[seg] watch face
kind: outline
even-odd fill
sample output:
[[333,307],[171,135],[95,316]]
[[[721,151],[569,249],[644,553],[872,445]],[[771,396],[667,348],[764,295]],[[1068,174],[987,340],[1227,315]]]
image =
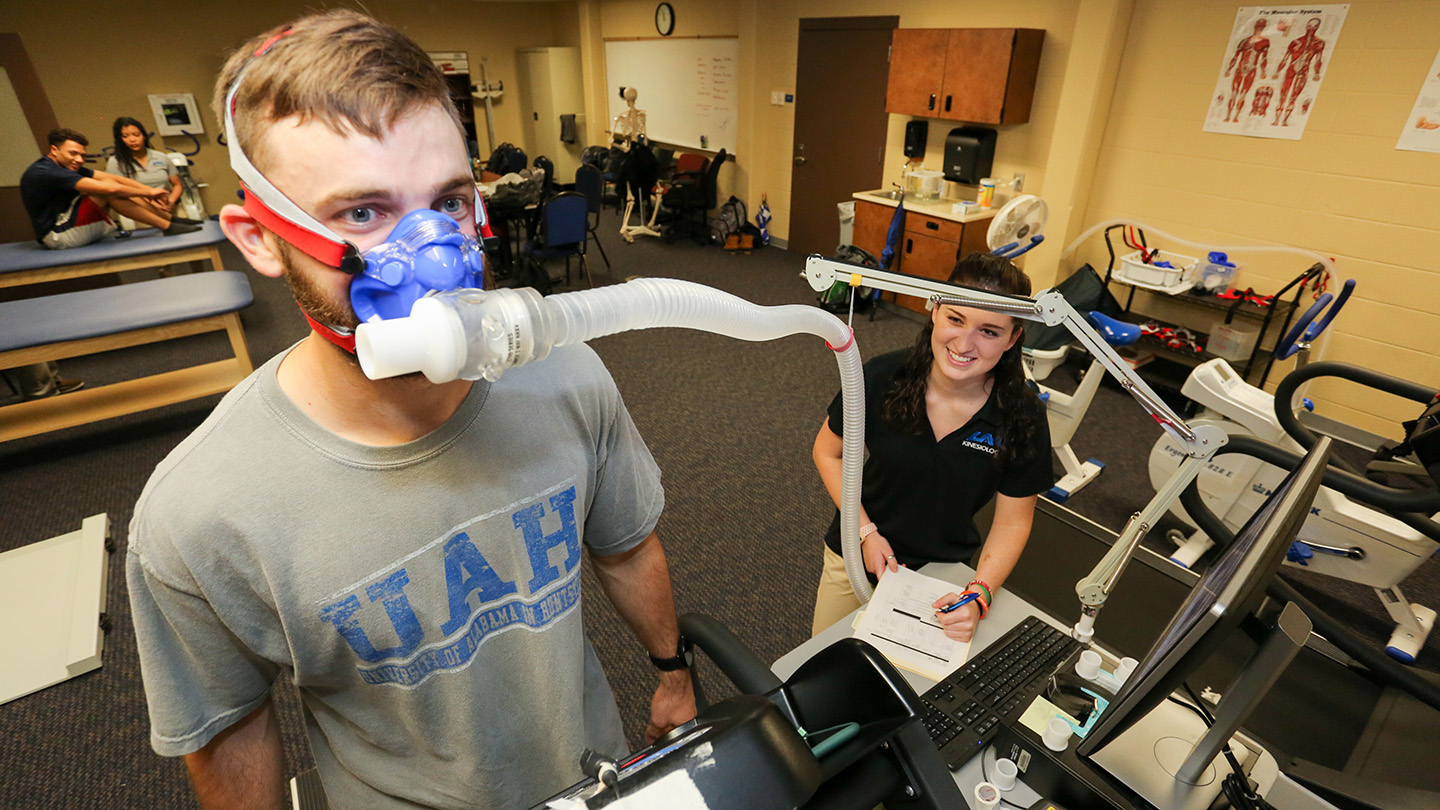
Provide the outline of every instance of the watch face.
[[662,2],[657,6],[655,14],[655,22],[657,30],[662,36],[668,36],[673,32],[674,24],[674,13],[671,4]]

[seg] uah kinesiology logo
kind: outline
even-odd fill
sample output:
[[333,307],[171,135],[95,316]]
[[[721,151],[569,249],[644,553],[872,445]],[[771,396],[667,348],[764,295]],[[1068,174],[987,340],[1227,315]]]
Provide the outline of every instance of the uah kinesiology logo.
[[997,441],[993,434],[983,431],[976,431],[962,443],[962,446],[987,453],[993,455],[997,452],[996,447]]
[[[332,624],[360,659],[359,674],[368,683],[415,687],[434,673],[466,667],[487,638],[509,629],[541,629],[579,604],[581,588],[579,565],[581,556],[575,513],[576,490],[573,485],[511,513],[511,523],[524,539],[531,574],[521,595],[516,580],[506,580],[494,569],[465,531],[459,531],[443,541],[443,563],[449,618],[437,627],[423,627],[406,593],[412,570],[434,563],[434,554],[412,554],[405,565],[363,588],[365,603],[354,593],[322,606],[319,617]],[[392,647],[376,648],[362,623],[373,628],[387,619],[400,643]],[[564,548],[564,559],[559,567],[551,563],[551,550]],[[559,527],[547,534],[541,524],[548,514],[547,524]],[[470,596],[477,595],[478,608],[470,608]],[[422,647],[427,635],[438,640]]]

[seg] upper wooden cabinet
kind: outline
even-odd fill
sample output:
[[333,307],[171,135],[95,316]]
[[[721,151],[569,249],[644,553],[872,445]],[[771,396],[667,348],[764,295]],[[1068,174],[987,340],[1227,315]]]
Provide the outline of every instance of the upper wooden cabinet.
[[887,112],[915,116],[994,124],[1015,124],[1028,122],[1045,31],[1034,29],[894,29],[887,92]]

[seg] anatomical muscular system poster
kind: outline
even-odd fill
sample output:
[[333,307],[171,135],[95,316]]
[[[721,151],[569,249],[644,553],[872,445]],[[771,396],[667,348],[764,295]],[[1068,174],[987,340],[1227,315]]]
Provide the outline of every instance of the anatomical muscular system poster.
[[1204,128],[1207,132],[1299,140],[1317,97],[1350,4],[1279,7],[1240,7],[1221,62],[1221,69],[1208,108]]

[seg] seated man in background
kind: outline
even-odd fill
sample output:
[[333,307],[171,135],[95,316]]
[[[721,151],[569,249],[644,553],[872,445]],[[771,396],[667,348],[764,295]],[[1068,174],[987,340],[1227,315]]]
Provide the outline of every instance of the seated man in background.
[[84,167],[85,151],[89,141],[82,133],[60,127],[48,134],[48,153],[36,161],[23,173],[20,183],[22,201],[30,217],[37,241],[51,249],[75,248],[94,242],[116,229],[105,213],[107,208],[161,230],[167,236],[199,230],[196,223],[175,221],[158,201],[168,199],[168,191],[150,187],[131,179]]
[[130,528],[127,577],[155,751],[184,758],[202,807],[285,808],[283,747],[270,692],[277,678],[291,678],[301,695],[308,740],[331,808],[524,808],[580,780],[579,758],[586,747],[616,757],[626,749],[615,699],[585,632],[581,601],[582,547],[602,589],[660,670],[646,736],[651,739],[696,715],[664,554],[655,531],[664,499],[657,468],[604,365],[587,345],[557,348],[545,361],[508,370],[500,380],[433,384],[418,374],[372,382],[354,358],[353,258],[392,240],[398,221],[414,213],[447,215],[467,239],[476,238],[476,193],[460,124],[440,71],[422,48],[395,29],[347,9],[305,17],[253,39],[230,57],[216,85],[215,112],[227,125],[232,161],[248,179],[245,206],[225,206],[220,225],[257,273],[287,281],[313,332],[240,383],[201,426],[158,466],[141,496]]

